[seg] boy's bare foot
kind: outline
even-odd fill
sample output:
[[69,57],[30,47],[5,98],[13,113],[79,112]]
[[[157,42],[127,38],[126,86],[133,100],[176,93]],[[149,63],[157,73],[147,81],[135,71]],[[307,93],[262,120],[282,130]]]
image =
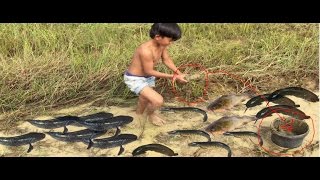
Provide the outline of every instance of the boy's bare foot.
[[151,114],[148,118],[151,123],[157,126],[161,126],[165,124],[167,122],[155,114]]

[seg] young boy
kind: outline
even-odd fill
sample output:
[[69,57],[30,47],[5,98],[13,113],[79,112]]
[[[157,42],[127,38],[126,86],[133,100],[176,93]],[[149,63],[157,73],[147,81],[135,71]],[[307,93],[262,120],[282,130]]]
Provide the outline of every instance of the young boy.
[[[140,45],[136,50],[133,57],[130,65],[124,75],[124,80],[126,84],[132,92],[136,93],[139,97],[136,113],[139,115],[143,114],[146,109],[147,117],[154,125],[160,126],[167,122],[154,113],[158,109],[163,105],[163,97],[151,87],[155,87],[155,77],[171,79],[176,80],[180,82],[184,83],[188,82],[184,79],[185,75],[180,72],[177,68],[168,54],[167,48],[172,42],[177,40],[181,38],[181,29],[177,24],[173,23],[156,23],[151,26],[150,32],[150,36],[152,39]],[[160,62],[160,58],[164,64],[173,71],[173,74],[168,74],[157,71],[154,68],[155,65]]]

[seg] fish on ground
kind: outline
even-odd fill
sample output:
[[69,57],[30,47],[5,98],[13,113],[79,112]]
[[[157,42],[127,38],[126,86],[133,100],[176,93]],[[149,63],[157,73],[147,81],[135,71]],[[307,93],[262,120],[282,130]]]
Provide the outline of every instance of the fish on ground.
[[40,133],[33,132],[29,133],[17,136],[9,137],[0,137],[0,144],[8,146],[14,146],[29,145],[29,147],[27,151],[27,153],[32,152],[30,151],[34,149],[33,148],[32,143],[34,143],[41,140],[45,138],[45,134],[44,133]]
[[307,119],[311,118],[308,116],[302,111],[294,107],[285,105],[274,105],[276,106],[272,106],[264,108],[261,110],[256,114],[256,118],[257,118],[255,122],[256,123],[258,119],[259,119],[271,116],[275,113],[279,113],[293,117],[300,120]]
[[53,138],[61,141],[70,142],[81,142],[83,138],[84,139],[92,139],[100,136],[106,133],[106,131],[96,131],[88,129],[86,129],[82,130],[73,132],[64,133],[58,132],[47,132],[45,133],[49,135]]
[[153,151],[161,153],[168,156],[177,156],[178,154],[179,153],[175,153],[173,150],[166,146],[161,144],[157,144],[156,143],[152,144],[148,144],[140,146],[133,150],[132,154],[133,156],[137,156],[145,153],[148,151]]
[[238,94],[224,95],[218,98],[212,102],[207,106],[207,110],[217,112],[225,112],[228,110],[230,110],[235,107],[238,106],[242,105],[242,101],[243,102],[251,97],[248,93],[243,93],[245,94]]
[[205,128],[205,131],[209,132],[213,134],[222,134],[222,133],[227,131],[231,131],[238,128],[243,125],[256,120],[256,117],[254,116],[225,116],[213,122]]
[[289,87],[285,88],[279,89],[271,93],[268,98],[269,100],[270,101],[281,98],[281,96],[292,95],[305,100],[312,102],[317,102],[319,101],[319,97],[317,95],[310,91],[301,87]]
[[119,127],[129,123],[133,121],[133,117],[129,116],[125,116],[121,115],[119,116],[117,116],[110,118],[102,120],[94,121],[79,121],[78,123],[83,126],[89,129],[97,131],[104,131],[113,128],[119,128]]
[[[262,94],[264,95],[259,95],[254,97],[247,101],[245,105],[246,105],[246,109],[245,109],[244,113],[246,112],[248,108],[253,107],[260,105],[264,102],[266,102],[268,105],[269,99],[267,98],[271,95],[269,94]],[[281,105],[286,105],[296,107],[300,107],[300,105],[296,105],[295,102],[288,98],[284,96],[280,95],[278,95],[282,97],[281,98],[275,99],[272,100],[273,103]]]
[[137,140],[137,136],[133,134],[120,134],[111,137],[100,139],[82,139],[82,142],[89,145],[88,146],[87,149],[89,149],[92,147],[101,148],[103,149],[116,147],[120,146],[120,151],[119,149],[118,155],[122,154],[124,151],[123,145],[130,143],[136,140]]
[[57,117],[53,119],[47,120],[28,120],[26,121],[33,125],[40,128],[49,129],[53,129],[57,128],[64,127],[63,133],[69,132],[66,126],[74,123],[78,121],[79,121],[79,117],[75,116],[71,116],[67,115],[68,116],[63,116]]
[[79,117],[81,121],[91,122],[95,122],[111,118],[113,117],[113,114],[112,113],[102,112],[97,112],[99,113],[89,114],[91,115],[81,116]]

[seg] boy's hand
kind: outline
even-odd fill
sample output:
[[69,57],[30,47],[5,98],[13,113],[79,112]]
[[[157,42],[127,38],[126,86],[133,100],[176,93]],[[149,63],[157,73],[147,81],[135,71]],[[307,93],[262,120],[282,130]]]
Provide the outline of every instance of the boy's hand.
[[173,81],[177,80],[182,83],[187,83],[188,82],[185,78],[186,74],[179,74],[181,75],[176,75],[173,77]]

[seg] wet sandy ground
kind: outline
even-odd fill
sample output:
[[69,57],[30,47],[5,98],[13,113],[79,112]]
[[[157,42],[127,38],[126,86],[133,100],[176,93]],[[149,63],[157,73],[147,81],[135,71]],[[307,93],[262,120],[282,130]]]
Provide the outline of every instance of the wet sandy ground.
[[[0,144],[0,156],[9,157],[15,157],[19,156],[28,157],[101,157],[132,157],[132,151],[139,146],[152,143],[159,143],[170,147],[174,152],[178,153],[178,157],[227,157],[227,152],[225,149],[213,147],[207,148],[191,147],[187,144],[194,141],[206,141],[206,138],[197,135],[175,136],[167,134],[168,131],[184,129],[198,129],[202,130],[211,123],[225,115],[254,115],[263,108],[265,104],[251,108],[244,114],[245,107],[244,105],[225,114],[208,112],[208,121],[204,123],[202,114],[194,112],[186,112],[178,111],[173,113],[169,112],[163,112],[159,114],[167,120],[167,124],[161,127],[155,126],[149,122],[144,118],[140,119],[136,117],[134,110],[134,105],[126,107],[112,106],[93,106],[91,102],[80,106],[64,109],[50,113],[55,116],[46,116],[34,117],[34,119],[50,119],[56,116],[71,115],[81,116],[95,113],[103,111],[112,113],[116,116],[121,115],[128,115],[134,117],[133,122],[121,127],[121,134],[127,133],[138,135],[138,140],[123,146],[125,150],[122,154],[118,156],[119,147],[104,149],[92,148],[87,151],[87,145],[80,142],[70,143],[59,141],[47,135],[43,140],[33,143],[34,149],[29,153],[27,153],[28,145],[13,147],[5,146]],[[251,122],[237,129],[237,131],[244,130],[257,132],[259,127],[264,144],[262,147],[258,145],[258,139],[249,137],[242,138],[222,135],[211,136],[212,141],[219,141],[228,144],[232,151],[232,157],[267,157],[274,156],[319,157],[319,145],[313,147],[309,146],[319,141],[319,102],[315,103],[310,102],[289,95],[289,98],[293,100],[300,105],[300,109],[312,118],[304,121],[309,125],[310,131],[300,147],[281,153],[285,149],[274,144],[271,140],[270,123],[278,116],[275,114],[257,123]],[[49,130],[36,127],[22,120],[22,123],[15,128],[0,132],[1,137],[15,136],[31,132],[48,132]],[[140,157],[166,157],[166,155],[150,151]],[[111,137],[115,131],[114,128],[102,136],[97,138]],[[82,129],[84,128],[69,125],[68,128],[70,132]],[[166,103],[165,106],[181,106],[181,104],[173,103]],[[53,129],[53,131],[63,132],[63,128]],[[199,104],[199,107],[205,107],[207,104]]]

